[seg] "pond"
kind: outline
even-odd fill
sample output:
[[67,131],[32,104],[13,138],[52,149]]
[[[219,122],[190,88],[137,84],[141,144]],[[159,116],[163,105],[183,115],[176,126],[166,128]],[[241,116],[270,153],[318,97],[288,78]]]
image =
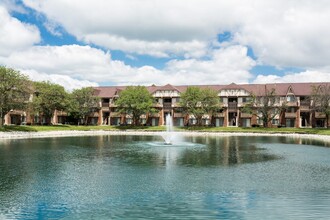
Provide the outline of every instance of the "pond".
[[328,219],[330,215],[330,148],[328,143],[306,139],[285,137],[247,136],[185,136],[181,144],[163,145],[161,136],[112,135],[98,136],[5,140],[0,141],[0,219],[153,219],[305,219]]

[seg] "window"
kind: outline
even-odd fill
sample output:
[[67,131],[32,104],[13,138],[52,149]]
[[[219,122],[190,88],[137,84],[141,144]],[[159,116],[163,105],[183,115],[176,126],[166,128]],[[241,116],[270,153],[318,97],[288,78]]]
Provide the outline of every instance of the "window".
[[132,125],[132,119],[130,118],[126,118],[126,123],[130,125],[131,123]]
[[291,95],[288,95],[287,97],[287,101],[290,102],[294,102],[295,100],[295,96]]
[[272,124],[275,125],[279,125],[279,119],[272,119]]
[[252,100],[252,98],[250,97],[243,97],[242,100],[243,103],[247,102],[251,102]]
[[191,125],[195,125],[197,122],[197,120],[193,118],[189,119],[189,124]]
[[251,119],[247,118],[243,118],[242,121],[242,127],[251,127]]
[[223,113],[223,109],[221,108],[215,110],[217,111],[215,112],[219,113]]
[[295,119],[286,119],[286,127],[295,127]]
[[296,108],[292,107],[290,107],[289,109],[288,107],[288,112],[291,113],[295,113],[296,112]]
[[182,113],[183,112],[183,108],[175,108],[174,111],[176,113]]

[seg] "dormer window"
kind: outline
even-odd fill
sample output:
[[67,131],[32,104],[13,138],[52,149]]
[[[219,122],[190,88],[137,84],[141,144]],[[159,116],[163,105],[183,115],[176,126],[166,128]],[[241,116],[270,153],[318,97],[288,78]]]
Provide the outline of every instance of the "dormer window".
[[293,102],[296,101],[295,96],[293,95],[288,95],[287,98],[288,103],[289,102]]

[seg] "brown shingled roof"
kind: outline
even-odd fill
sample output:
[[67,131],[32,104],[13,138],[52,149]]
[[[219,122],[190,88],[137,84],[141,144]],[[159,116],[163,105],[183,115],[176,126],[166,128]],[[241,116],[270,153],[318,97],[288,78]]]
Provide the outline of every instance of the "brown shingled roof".
[[[249,92],[257,95],[260,94],[260,95],[264,94],[265,86],[269,90],[273,88],[276,90],[276,94],[282,96],[286,96],[289,88],[291,87],[295,95],[300,96],[307,96],[311,94],[312,90],[312,86],[316,86],[324,84],[330,84],[330,82],[326,82],[322,83],[283,83],[261,84],[238,84],[232,83],[228,85],[184,85],[174,86],[170,84],[167,84],[163,86],[157,86],[153,85],[151,86],[147,86],[147,88],[150,93],[154,93],[156,91],[173,90],[177,91],[181,93],[185,92],[188,87],[193,86],[204,88],[210,88],[219,91],[223,89],[243,89]],[[127,86],[103,86],[99,87],[95,87],[95,94],[100,97],[113,97],[122,90],[124,90]]]
[[95,87],[95,89],[97,92],[98,93],[97,96],[102,97],[114,97],[117,91],[118,93],[118,90],[122,90],[126,88],[126,86],[106,86],[104,87]]

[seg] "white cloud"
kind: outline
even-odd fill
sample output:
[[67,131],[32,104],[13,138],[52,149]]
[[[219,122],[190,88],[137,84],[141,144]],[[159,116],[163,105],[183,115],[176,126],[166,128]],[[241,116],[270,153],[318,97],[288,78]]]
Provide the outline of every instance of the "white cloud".
[[168,57],[171,55],[179,56],[177,55],[183,56],[188,58],[193,57],[201,57],[206,55],[208,46],[206,42],[202,41],[193,40],[188,42],[182,42],[158,41],[153,41],[153,42],[142,40],[132,40],[126,39],[122,37],[113,36],[106,34],[90,34],[83,37],[83,40],[88,43],[92,43],[100,45],[115,50],[121,50],[130,53],[135,53],[140,55],[145,54],[156,57]]
[[[62,28],[84,42],[101,46],[105,48],[125,51],[127,56],[139,58],[137,55],[146,54],[156,57],[166,57],[171,59],[162,70],[150,66],[134,67],[117,60],[113,60],[110,53],[88,46],[71,45],[59,46],[32,46],[40,41],[40,35],[37,27],[23,23],[9,15],[6,9],[0,6],[0,64],[24,70],[35,79],[53,78],[60,82],[66,82],[68,88],[75,88],[79,83],[83,85],[91,83],[106,84],[141,84],[145,85],[156,84],[206,84],[247,83],[254,77],[248,72],[257,63],[247,55],[247,46],[252,48],[259,64],[270,65],[278,67],[297,67],[310,70],[299,73],[289,73],[284,76],[258,75],[254,82],[289,81],[329,81],[329,70],[330,50],[330,30],[327,25],[330,18],[330,1],[320,0],[317,5],[313,0],[301,0],[298,5],[295,0],[256,0],[244,1],[192,0],[188,1],[166,0],[141,0],[137,1],[125,0],[94,0],[92,5],[89,1],[71,0],[22,0],[26,5],[35,9],[46,17],[45,26],[50,33],[59,36]],[[215,44],[217,34],[227,30],[233,35],[228,42]],[[186,60],[179,60],[182,56]],[[11,8],[15,8],[13,3]]]
[[258,75],[254,81],[254,83],[280,83],[301,82],[328,82],[330,78],[330,72],[324,72],[313,70],[309,70],[307,71],[296,73],[288,73],[282,76],[274,75]]
[[25,70],[21,70],[23,74],[27,75],[31,80],[36,81],[49,81],[63,86],[66,90],[70,91],[84,87],[94,87],[99,85],[97,83],[86,80],[78,80],[66,75],[50,74],[37,72],[36,70],[31,70],[23,69]]
[[11,17],[8,12],[4,7],[0,5],[0,56],[4,56],[8,55],[14,51],[21,50],[25,49],[40,41],[40,34],[38,29],[36,26],[20,22],[20,21],[15,18]]
[[111,49],[118,49],[129,53],[146,54],[158,57],[164,57],[174,55],[181,55],[191,58],[201,57],[209,53],[209,44],[216,38],[218,34],[227,31],[232,33],[234,42],[252,47],[260,63],[280,67],[319,68],[327,64],[330,57],[330,30],[327,25],[330,18],[330,2],[326,0],[303,0],[299,1],[293,0],[252,0],[246,1],[192,0],[188,1],[166,0],[141,0],[137,1],[125,0],[94,0],[93,2],[76,0],[22,0],[26,5],[33,8],[46,15],[48,19],[60,24],[70,33],[79,39]]
[[222,27],[226,27],[228,23],[226,16],[229,16],[231,3],[219,4],[217,0],[208,0],[202,1],[198,0],[182,1],[170,0],[166,1],[160,0],[142,0],[138,1],[118,0],[107,1],[103,0],[95,0],[92,4],[87,1],[73,0],[69,1],[47,0],[40,1],[36,0],[23,0],[26,5],[33,8],[46,15],[48,19],[63,25],[64,28],[79,39],[89,43],[93,43],[111,49],[118,49],[129,53],[146,54],[158,57],[166,57],[172,55],[176,55],[188,57],[197,57],[205,55],[207,53],[209,42],[215,39],[218,32],[224,30]]
[[9,56],[5,58],[0,58],[0,62],[9,66],[21,69],[34,69],[41,73],[65,75],[78,79],[92,80],[97,82],[110,81],[115,74],[124,75],[130,68],[120,61],[112,61],[110,53],[106,53],[101,50],[93,48],[89,46],[69,45],[65,45],[63,46],[35,46],[23,51],[14,52]]
[[3,0],[0,2],[0,6],[2,5],[4,7],[10,12],[17,12],[23,14],[27,14],[27,11],[26,10],[22,5],[18,4],[18,1],[20,0]]
[[92,85],[93,83],[104,84],[131,85],[150,85],[155,83],[160,85],[169,83],[176,84],[218,84],[234,82],[246,82],[252,77],[249,71],[256,63],[247,55],[247,48],[240,46],[232,46],[214,51],[208,60],[195,59],[183,60],[173,60],[167,63],[166,68],[162,70],[157,69],[151,66],[145,66],[137,68],[127,65],[121,61],[112,60],[109,52],[106,53],[101,50],[89,46],[69,45],[65,46],[34,46],[27,50],[16,52],[5,58],[0,56],[0,63],[6,64],[7,66],[19,69],[30,76],[33,81],[48,80],[64,85],[68,89],[75,88],[81,86]]
[[210,60],[199,60],[195,59],[183,60],[174,60],[169,62],[166,71],[174,75],[171,78],[171,82],[174,84],[178,84],[175,82],[180,82],[180,84],[225,84],[233,82],[240,83],[247,83],[252,77],[249,71],[255,64],[254,60],[247,56],[247,48],[240,46],[229,46],[231,47],[214,50]]
[[241,21],[241,25],[234,38],[237,42],[247,45],[253,48],[254,52],[262,63],[279,67],[289,67],[318,68],[327,65],[330,57],[330,50],[327,49],[330,47],[330,30],[328,27],[328,22],[330,19],[330,1],[320,1],[316,2],[311,0],[303,0],[298,2],[292,0],[288,1],[284,0],[266,1],[256,0],[253,6],[242,12],[241,16],[245,19]]

